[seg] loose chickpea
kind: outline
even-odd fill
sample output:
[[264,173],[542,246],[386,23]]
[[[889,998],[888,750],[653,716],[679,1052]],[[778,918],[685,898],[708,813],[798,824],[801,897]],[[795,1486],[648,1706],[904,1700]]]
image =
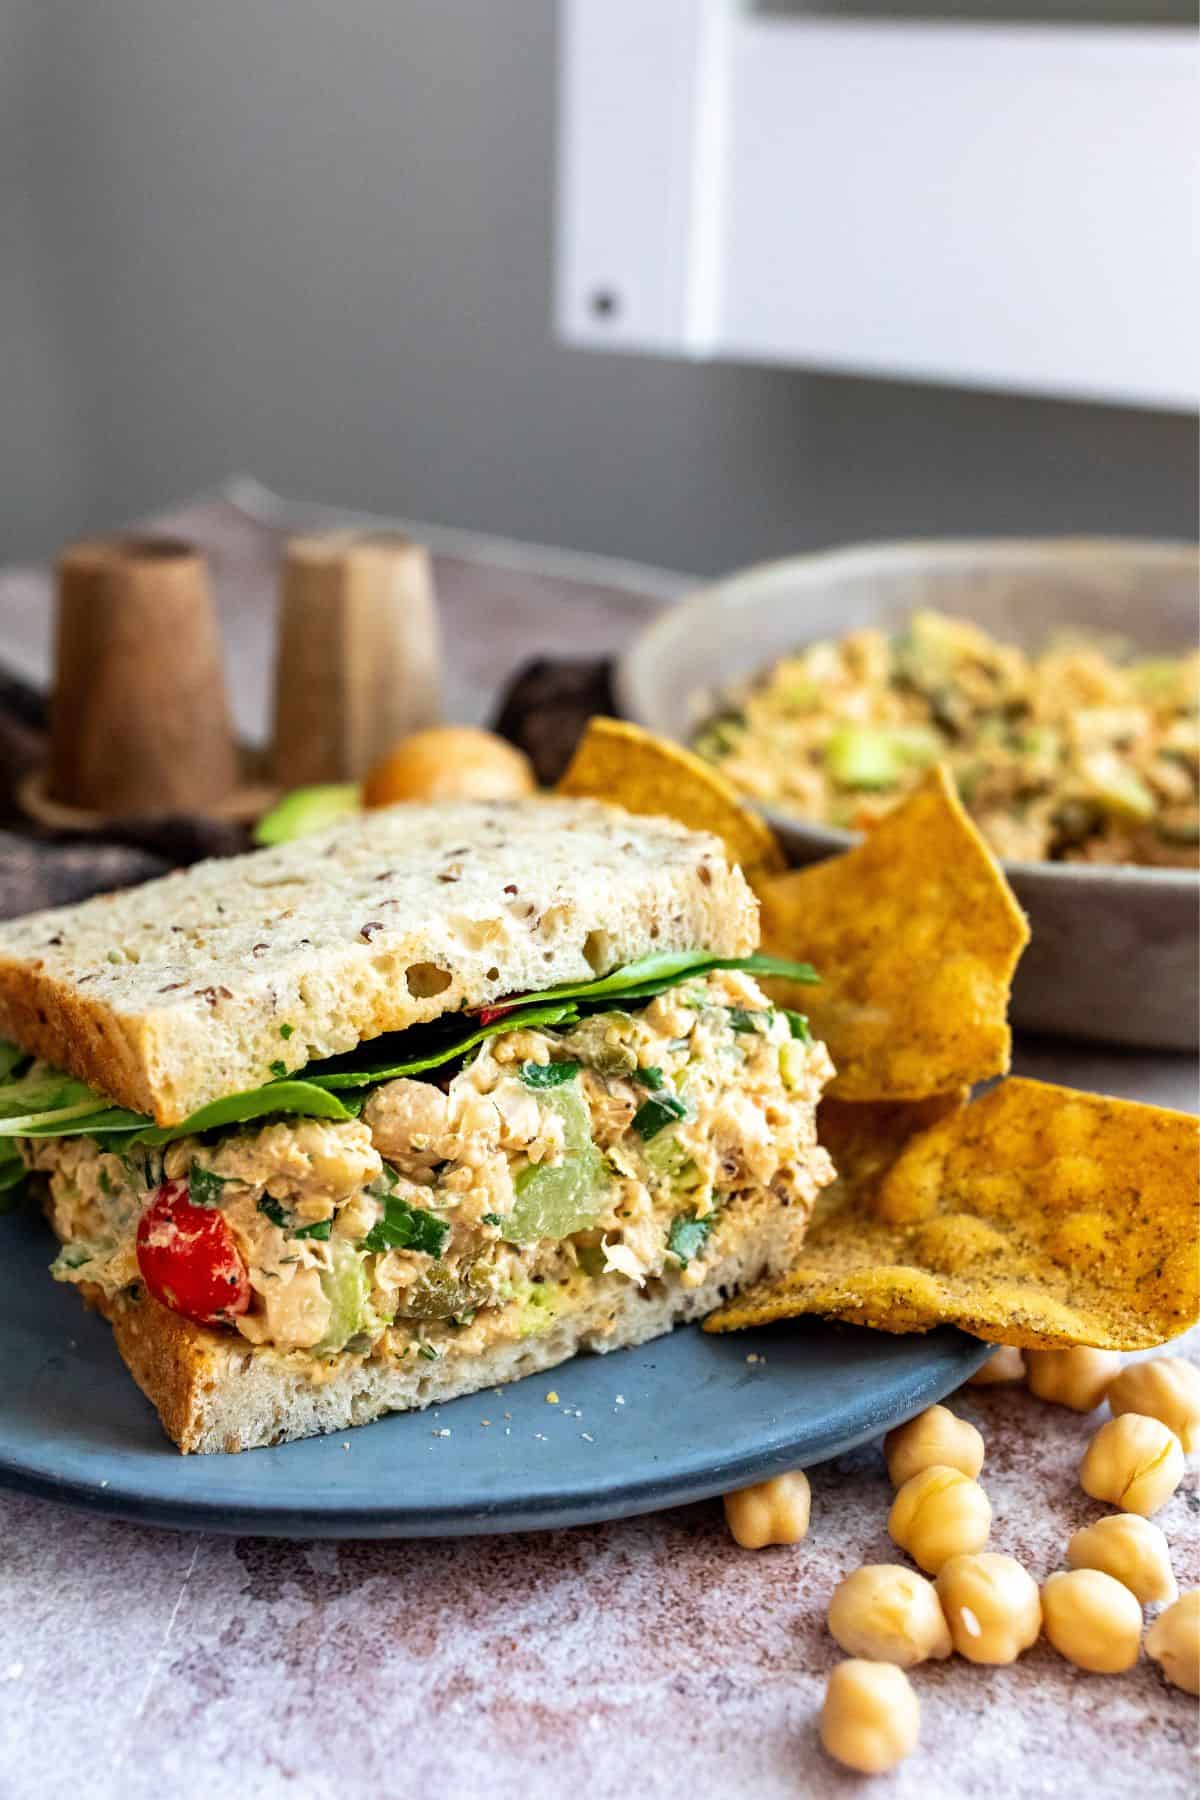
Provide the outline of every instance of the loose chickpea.
[[830,1674],[819,1721],[821,1741],[828,1754],[844,1766],[865,1774],[877,1774],[892,1769],[915,1749],[919,1733],[919,1702],[904,1671],[893,1664],[854,1659],[839,1663]]
[[1154,1621],[1146,1635],[1146,1650],[1150,1657],[1159,1664],[1168,1681],[1190,1694],[1200,1694],[1200,1587],[1187,1591]]
[[924,1571],[934,1575],[951,1556],[982,1550],[988,1538],[992,1511],[984,1489],[958,1469],[934,1465],[911,1477],[897,1492],[888,1518],[888,1532],[895,1543],[908,1552]]
[[1067,1546],[1067,1560],[1072,1568],[1090,1568],[1100,1570],[1118,1580],[1131,1591],[1142,1605],[1174,1601],[1178,1591],[1171,1563],[1168,1541],[1160,1528],[1147,1519],[1133,1513],[1120,1513],[1106,1516],[1073,1534]]
[[956,1469],[972,1479],[978,1475],[984,1460],[984,1440],[975,1426],[955,1415],[947,1407],[935,1405],[885,1436],[884,1453],[893,1486],[899,1488],[915,1474],[935,1465]]
[[1108,1398],[1113,1415],[1133,1412],[1159,1420],[1175,1432],[1186,1455],[1200,1449],[1200,1368],[1182,1358],[1170,1356],[1127,1365],[1109,1387]]
[[951,1654],[952,1642],[933,1583],[900,1564],[864,1565],[843,1579],[832,1595],[827,1616],[828,1627],[835,1640],[849,1655],[909,1668],[930,1658],[944,1659]]
[[1141,1606],[1129,1589],[1102,1571],[1086,1568],[1052,1574],[1043,1585],[1041,1594],[1044,1631],[1051,1644],[1065,1659],[1088,1671],[1107,1674],[1119,1673],[1133,1666],[1138,1657],[1142,1626]]
[[758,1549],[771,1545],[790,1545],[801,1541],[807,1534],[810,1519],[811,1491],[807,1476],[801,1471],[791,1471],[724,1496],[724,1508],[727,1525],[736,1542],[743,1548]]
[[986,1386],[1023,1381],[1026,1374],[1026,1366],[1021,1351],[1013,1346],[1002,1346],[968,1379],[967,1386]]
[[1181,1445],[1173,1432],[1161,1421],[1134,1413],[1125,1413],[1104,1423],[1092,1438],[1080,1468],[1081,1486],[1091,1497],[1146,1517],[1158,1511],[1171,1497],[1183,1477],[1185,1465]]
[[1101,1404],[1109,1385],[1120,1369],[1121,1359],[1117,1352],[1081,1347],[1029,1353],[1027,1383],[1030,1391],[1040,1399],[1082,1412],[1090,1412]]
[[1041,1626],[1041,1604],[1037,1583],[1014,1558],[1000,1553],[984,1553],[953,1556],[939,1570],[935,1586],[956,1652],[975,1663],[994,1665],[1010,1664],[1037,1640]]

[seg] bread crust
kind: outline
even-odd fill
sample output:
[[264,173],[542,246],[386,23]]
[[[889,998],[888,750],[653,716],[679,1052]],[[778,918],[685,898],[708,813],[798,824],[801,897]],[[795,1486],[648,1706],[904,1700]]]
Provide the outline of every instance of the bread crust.
[[296,843],[194,867],[137,888],[0,925],[0,1033],[123,1105],[172,1126],[209,1102],[389,1032],[516,993],[584,979],[657,951],[700,949],[737,957],[758,942],[757,902],[716,839],[665,820],[641,819],[592,801],[541,797],[523,802],[389,807]]
[[808,1220],[804,1208],[783,1208],[769,1196],[724,1227],[728,1242],[720,1246],[702,1286],[688,1289],[675,1273],[640,1288],[617,1277],[598,1283],[594,1302],[565,1316],[543,1335],[497,1342],[482,1352],[447,1356],[433,1363],[411,1358],[403,1363],[344,1356],[321,1366],[315,1381],[305,1360],[250,1345],[232,1334],[191,1324],[143,1293],[137,1301],[85,1288],[83,1297],[109,1320],[120,1353],[139,1387],[155,1406],[165,1431],[183,1453],[234,1452],[347,1429],[394,1411],[422,1409],[562,1363],[585,1349],[602,1353],[647,1341],[710,1312],[743,1286],[786,1270],[799,1251]]

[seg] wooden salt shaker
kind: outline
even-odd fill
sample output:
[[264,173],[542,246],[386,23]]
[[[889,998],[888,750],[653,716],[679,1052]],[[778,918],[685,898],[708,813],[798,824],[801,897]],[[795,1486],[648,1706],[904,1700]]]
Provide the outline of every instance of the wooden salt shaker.
[[282,585],[275,690],[272,773],[283,787],[361,780],[402,735],[438,722],[442,716],[439,636],[430,557],[426,549],[398,534],[339,532],[294,538],[287,546]]
[[109,818],[222,810],[237,786],[238,766],[225,692],[218,631],[204,557],[191,546],[172,540],[132,538],[80,543],[59,558],[55,686],[50,709],[50,749],[43,796],[55,808]]

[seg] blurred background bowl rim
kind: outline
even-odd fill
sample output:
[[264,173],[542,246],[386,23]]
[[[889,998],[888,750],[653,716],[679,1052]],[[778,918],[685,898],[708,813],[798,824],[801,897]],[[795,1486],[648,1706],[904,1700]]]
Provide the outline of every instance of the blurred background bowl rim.
[[[927,564],[952,563],[968,556],[1012,563],[1048,557],[1070,560],[1135,553],[1139,559],[1163,564],[1186,563],[1200,575],[1200,546],[1185,540],[1117,536],[1011,537],[873,540],[765,560],[744,567],[691,590],[665,606],[620,655],[614,668],[614,690],[622,715],[679,743],[687,742],[664,728],[660,711],[648,694],[644,663],[648,652],[686,628],[685,617],[702,611],[716,613],[743,604],[773,583],[790,580],[801,569],[808,576],[899,560],[921,560]],[[1159,889],[1200,892],[1200,870],[1156,867],[1130,863],[1109,864],[1000,858],[1002,868],[1023,880],[1106,886],[1124,880]],[[782,838],[805,836],[822,857],[839,854],[861,842],[863,834],[802,817],[743,795]],[[800,644],[829,636],[829,632],[814,632],[812,638],[799,637]]]

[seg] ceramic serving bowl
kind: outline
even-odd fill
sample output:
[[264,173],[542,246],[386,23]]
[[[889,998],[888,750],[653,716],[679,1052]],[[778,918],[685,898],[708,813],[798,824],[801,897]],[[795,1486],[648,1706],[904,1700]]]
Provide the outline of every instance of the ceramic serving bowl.
[[[1150,654],[1187,649],[1195,643],[1200,555],[1189,545],[1131,540],[1000,540],[865,545],[766,564],[738,573],[665,610],[631,647],[617,667],[617,696],[625,715],[670,738],[686,743],[702,717],[695,699],[766,665],[798,645],[872,624],[899,626],[918,608],[933,607],[971,619],[999,638],[1037,648],[1056,628],[1079,627],[1123,635]],[[1030,918],[1033,935],[1018,972],[1011,1016],[1021,1028],[1114,1044],[1169,1049],[1195,1049],[1200,1015],[1199,939],[1200,874],[1186,870],[1021,861],[1005,863],[1006,874]],[[764,812],[797,865],[821,860],[855,841],[848,832],[767,807]]]

